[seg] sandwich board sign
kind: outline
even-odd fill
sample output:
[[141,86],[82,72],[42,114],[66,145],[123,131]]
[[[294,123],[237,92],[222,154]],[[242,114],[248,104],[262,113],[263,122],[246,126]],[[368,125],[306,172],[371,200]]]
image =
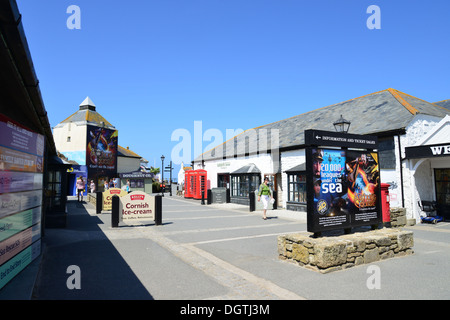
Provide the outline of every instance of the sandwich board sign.
[[102,210],[106,211],[111,210],[112,210],[112,197],[115,195],[121,197],[127,194],[128,193],[124,190],[117,188],[110,188],[102,193],[103,201]]
[[141,191],[135,191],[121,197],[119,203],[119,211],[120,221],[132,221],[151,220],[155,220],[155,197],[145,193]]

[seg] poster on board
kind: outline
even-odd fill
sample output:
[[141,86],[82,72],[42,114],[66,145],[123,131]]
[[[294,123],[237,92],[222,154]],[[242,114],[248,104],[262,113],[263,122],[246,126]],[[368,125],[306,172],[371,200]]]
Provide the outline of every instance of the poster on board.
[[347,205],[352,221],[352,226],[370,224],[379,222],[380,202],[379,196],[380,186],[380,178],[378,160],[378,156],[376,152],[353,151],[347,151],[345,170],[345,182],[347,186]]
[[87,125],[87,139],[86,162],[89,174],[96,172],[97,174],[101,174],[112,177],[117,174],[117,161],[118,139],[118,131],[116,130],[93,126]]
[[318,147],[314,146],[306,149],[308,172],[307,178],[308,190],[308,231],[316,233],[327,230],[342,229],[366,225],[375,225],[381,222],[380,177],[377,152],[366,150],[359,151],[335,148]]
[[313,204],[314,220],[316,229],[324,229],[330,227],[347,227],[350,222],[347,207],[347,194],[343,179],[345,171],[345,163],[346,159],[345,150],[313,148],[312,153],[313,179],[312,179],[314,199]]

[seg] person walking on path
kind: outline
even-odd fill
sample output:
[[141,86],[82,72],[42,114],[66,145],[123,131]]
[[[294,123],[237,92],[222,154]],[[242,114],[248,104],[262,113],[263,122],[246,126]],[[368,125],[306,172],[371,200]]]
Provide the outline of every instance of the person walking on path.
[[95,184],[93,180],[91,180],[90,187],[90,189],[91,193],[95,193]]
[[[84,182],[83,177],[79,177],[77,180],[76,185],[77,190],[78,202],[83,202],[83,195],[85,187],[85,183]],[[80,200],[80,195],[81,197],[81,201]]]
[[262,200],[263,204],[263,219],[266,220],[267,218],[266,213],[269,201],[269,195],[271,199],[272,197],[272,195],[271,190],[268,185],[269,181],[268,177],[265,177],[264,182],[260,185],[258,195],[258,202]]

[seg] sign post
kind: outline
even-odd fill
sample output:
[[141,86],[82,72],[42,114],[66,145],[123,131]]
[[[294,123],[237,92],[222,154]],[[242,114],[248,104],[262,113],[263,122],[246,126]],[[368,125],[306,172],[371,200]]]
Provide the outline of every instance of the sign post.
[[[338,229],[348,230],[353,227],[368,225],[374,226],[381,223],[381,202],[379,169],[377,148],[378,142],[376,136],[357,135],[317,130],[305,130],[307,178],[307,230],[319,236],[322,231]],[[359,150],[350,150],[354,148]]]

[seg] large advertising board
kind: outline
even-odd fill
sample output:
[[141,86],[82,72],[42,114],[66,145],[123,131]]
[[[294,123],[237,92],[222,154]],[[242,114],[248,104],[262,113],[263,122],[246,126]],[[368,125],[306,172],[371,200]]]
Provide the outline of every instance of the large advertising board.
[[[306,152],[308,173],[307,178],[308,189],[307,218],[308,231],[316,233],[328,230],[368,225],[375,225],[381,222],[381,205],[378,154],[371,149],[365,150],[348,150],[344,148],[326,148],[326,146],[308,146]],[[358,147],[362,146],[360,142],[364,140],[364,135],[358,141]],[[339,138],[345,138],[344,134],[339,134]],[[335,146],[335,140],[331,140]],[[351,135],[353,140],[355,135]]]
[[112,177],[117,174],[117,161],[118,139],[118,131],[110,129],[87,125],[87,140],[86,161],[86,165],[88,169],[89,175],[91,177],[99,174]]

